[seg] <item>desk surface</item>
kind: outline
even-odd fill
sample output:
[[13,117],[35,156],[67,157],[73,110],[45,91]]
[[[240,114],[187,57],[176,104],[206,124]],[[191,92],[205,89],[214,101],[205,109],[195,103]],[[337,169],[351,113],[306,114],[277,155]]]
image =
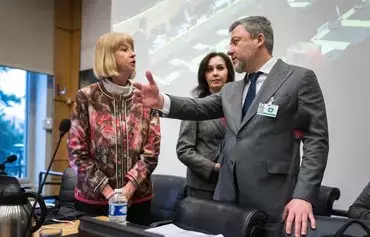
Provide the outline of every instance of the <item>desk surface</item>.
[[[46,225],[42,227],[36,232],[33,235],[33,237],[39,237],[39,232],[44,228],[57,228],[62,229],[62,236],[65,236],[74,234],[78,233],[78,229],[80,222],[81,221],[77,220],[73,222],[74,224],[72,227],[71,224],[67,223],[62,223]],[[96,217],[98,218],[96,219],[108,221],[108,217],[104,216],[99,216],[101,217]]]

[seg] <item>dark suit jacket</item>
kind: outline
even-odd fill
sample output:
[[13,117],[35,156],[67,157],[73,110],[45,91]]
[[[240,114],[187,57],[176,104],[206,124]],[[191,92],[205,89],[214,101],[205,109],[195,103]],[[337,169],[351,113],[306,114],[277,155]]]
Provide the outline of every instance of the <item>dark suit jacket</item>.
[[214,191],[217,180],[212,178],[212,171],[217,160],[217,152],[220,143],[224,137],[225,129],[219,118],[214,120],[198,121],[182,121],[181,124],[177,146],[177,154],[180,161],[188,167],[187,172],[187,185],[190,187],[206,191]]
[[350,218],[366,220],[370,220],[370,181],[355,201],[350,207],[349,210],[348,215]]
[[[293,197],[305,200],[313,203],[319,189],[326,166],[329,146],[328,141],[328,132],[326,112],[323,94],[313,71],[303,68],[290,65],[278,60],[264,82],[243,120],[241,120],[241,107],[242,95],[245,85],[245,80],[225,84],[220,93],[199,99],[183,98],[170,96],[171,106],[168,117],[176,118],[184,120],[202,120],[219,118],[224,116],[226,120],[225,141],[223,151],[223,166],[224,172],[220,172],[219,181],[226,187],[232,187],[234,183],[232,174],[235,170],[236,180],[240,191],[237,195],[238,204],[243,207],[260,209],[268,214],[270,222],[279,222],[283,211],[288,170],[292,159],[293,148],[295,143],[293,135],[295,117],[304,111],[308,114],[310,125],[303,139],[303,155],[300,169],[298,160],[294,163],[297,178],[294,188]],[[278,112],[275,118],[257,115],[257,109],[260,102],[267,103],[271,97],[275,97],[274,104],[279,106]],[[222,192],[218,198],[221,200],[230,201],[230,192]]]

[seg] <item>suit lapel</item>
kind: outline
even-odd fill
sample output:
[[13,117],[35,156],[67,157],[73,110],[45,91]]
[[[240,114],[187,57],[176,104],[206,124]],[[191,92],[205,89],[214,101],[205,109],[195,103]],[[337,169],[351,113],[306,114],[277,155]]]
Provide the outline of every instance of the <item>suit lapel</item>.
[[291,69],[288,64],[285,63],[279,59],[273,67],[271,71],[268,75],[260,89],[257,94],[251,105],[242,122],[239,130],[243,128],[248,122],[256,113],[260,102],[267,103],[268,101],[280,87],[290,75],[293,71]]
[[242,96],[245,85],[245,80],[241,80],[236,82],[235,82],[233,86],[235,87],[230,90],[230,92],[231,96],[229,101],[230,101],[231,110],[233,114],[232,115],[234,122],[235,127],[235,131],[237,132],[239,127],[240,127],[242,112]]

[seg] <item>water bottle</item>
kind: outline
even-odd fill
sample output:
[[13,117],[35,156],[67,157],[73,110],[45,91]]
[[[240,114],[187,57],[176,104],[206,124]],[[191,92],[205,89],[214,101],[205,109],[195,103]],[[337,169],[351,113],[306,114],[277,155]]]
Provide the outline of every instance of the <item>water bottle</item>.
[[123,194],[121,189],[115,189],[115,194],[109,200],[109,221],[112,222],[120,224],[124,224],[126,223],[127,211],[127,200]]

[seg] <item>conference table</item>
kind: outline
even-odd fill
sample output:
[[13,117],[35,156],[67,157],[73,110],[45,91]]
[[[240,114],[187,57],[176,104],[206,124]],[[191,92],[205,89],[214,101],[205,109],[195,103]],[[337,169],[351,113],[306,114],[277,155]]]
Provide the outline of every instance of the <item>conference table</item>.
[[[33,237],[39,237],[39,232],[44,228],[55,228],[62,229],[62,236],[66,236],[73,235],[78,233],[78,229],[80,222],[79,220],[75,220],[77,221],[73,221],[73,226],[69,223],[64,223],[52,224],[43,226],[37,231],[33,234]],[[100,220],[108,221],[108,217],[104,216],[95,217]]]

